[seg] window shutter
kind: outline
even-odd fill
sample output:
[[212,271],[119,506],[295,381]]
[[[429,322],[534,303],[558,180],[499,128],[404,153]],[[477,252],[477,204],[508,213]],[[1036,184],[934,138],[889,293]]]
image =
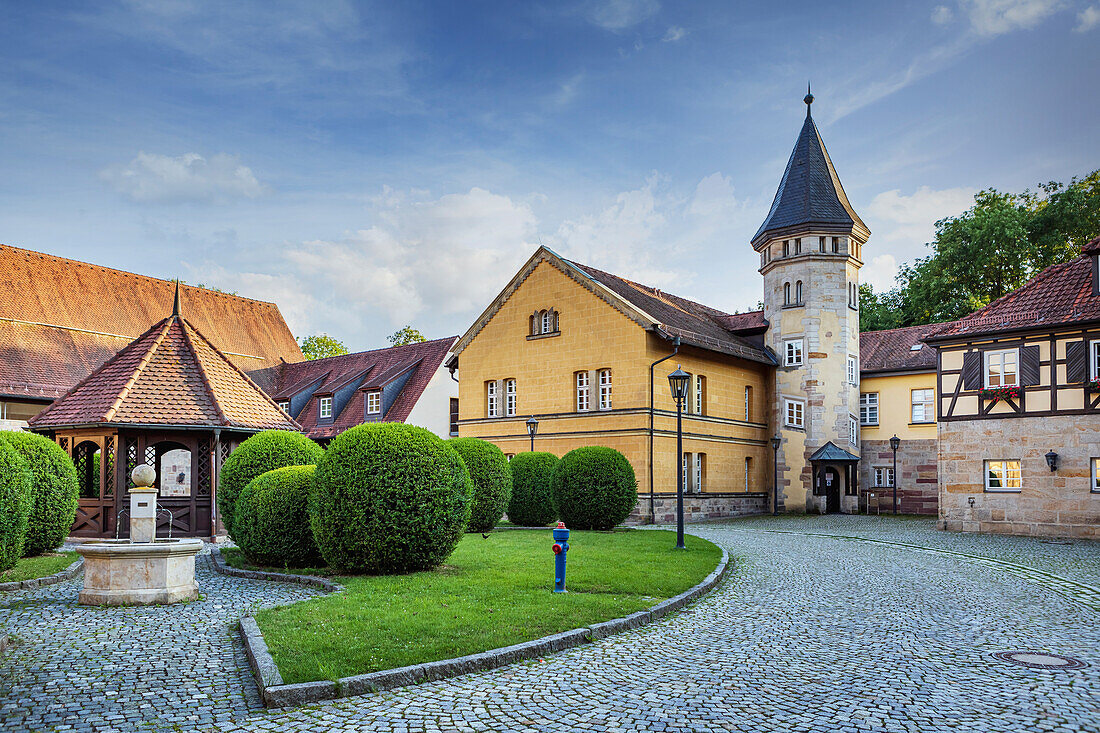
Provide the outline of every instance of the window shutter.
[[1087,381],[1088,377],[1087,352],[1087,341],[1075,341],[1067,344],[1067,357],[1066,362],[1067,382],[1072,383],[1081,383]]
[[1040,384],[1040,351],[1039,346],[1035,345],[1022,347],[1020,369],[1021,382],[1023,386],[1034,386]]
[[963,385],[965,389],[970,390],[980,389],[982,385],[981,373],[982,359],[981,352],[967,352],[964,356],[962,372]]

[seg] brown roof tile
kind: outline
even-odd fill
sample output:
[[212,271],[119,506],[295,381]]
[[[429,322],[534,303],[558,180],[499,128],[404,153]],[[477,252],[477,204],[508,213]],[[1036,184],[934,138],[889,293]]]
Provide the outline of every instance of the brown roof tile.
[[927,371],[935,370],[937,365],[936,349],[922,342],[949,324],[942,323],[860,333],[860,373],[899,371]]

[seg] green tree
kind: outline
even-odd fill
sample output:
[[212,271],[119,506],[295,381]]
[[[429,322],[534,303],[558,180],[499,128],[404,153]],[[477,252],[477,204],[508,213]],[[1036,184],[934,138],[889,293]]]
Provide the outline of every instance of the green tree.
[[900,320],[899,297],[897,289],[880,294],[874,292],[872,286],[868,284],[860,284],[859,289],[859,312],[860,328],[861,332],[884,330],[899,327]]
[[407,325],[386,338],[394,346],[401,346],[416,343],[421,343],[427,340],[418,329],[413,328],[409,325]]
[[348,350],[343,343],[325,333],[304,337],[300,341],[300,347],[306,359],[311,360],[347,354]]

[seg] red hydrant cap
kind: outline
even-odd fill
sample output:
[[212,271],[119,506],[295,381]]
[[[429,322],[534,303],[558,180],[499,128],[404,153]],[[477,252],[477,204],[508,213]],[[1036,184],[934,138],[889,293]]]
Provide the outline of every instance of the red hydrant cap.
[[556,543],[552,545],[552,550],[554,554],[560,554],[562,551],[562,547],[560,544]]
[[565,529],[566,527],[564,523],[565,522],[559,521],[557,524],[557,528],[560,529]]

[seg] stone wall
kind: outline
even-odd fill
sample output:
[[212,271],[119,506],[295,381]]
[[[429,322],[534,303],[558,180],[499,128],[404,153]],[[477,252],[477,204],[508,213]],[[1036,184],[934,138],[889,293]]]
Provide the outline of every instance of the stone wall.
[[[771,510],[771,496],[767,493],[685,493],[684,498],[684,513],[686,522],[729,517],[763,514]],[[654,501],[656,524],[676,523],[676,493],[656,493]],[[639,494],[639,501],[634,511],[624,524],[641,524],[649,522],[649,498],[647,494]]]
[[[942,529],[1028,535],[1100,538],[1100,493],[1090,492],[1090,459],[1100,457],[1100,414],[942,422],[939,426],[939,516]],[[984,486],[984,463],[986,459],[1021,460],[1022,486],[1018,493],[986,493]],[[1044,457],[1050,449],[1059,454],[1057,471],[1050,471]]]
[[[897,470],[899,475],[897,482],[898,509],[900,513],[937,515],[938,507],[937,440],[933,439],[903,440],[897,453]],[[861,444],[860,480],[860,510],[866,512],[870,502],[869,495],[873,493],[878,500],[879,512],[886,513],[892,511],[893,491],[891,487],[874,487],[874,467],[893,467],[893,455],[888,440],[863,440]]]

